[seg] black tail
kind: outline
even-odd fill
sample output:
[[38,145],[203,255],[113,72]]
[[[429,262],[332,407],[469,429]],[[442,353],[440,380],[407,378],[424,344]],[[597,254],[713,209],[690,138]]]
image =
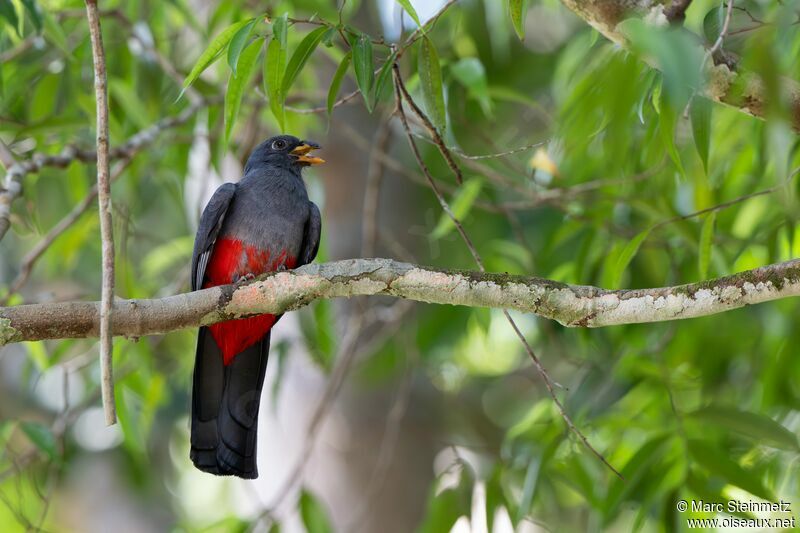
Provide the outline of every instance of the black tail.
[[190,459],[198,469],[217,475],[230,475],[248,479],[258,478],[256,459],[256,439],[259,405],[267,364],[270,339],[269,333],[259,342],[236,355],[229,366],[224,366],[222,353],[207,328],[203,327],[199,332],[193,381]]

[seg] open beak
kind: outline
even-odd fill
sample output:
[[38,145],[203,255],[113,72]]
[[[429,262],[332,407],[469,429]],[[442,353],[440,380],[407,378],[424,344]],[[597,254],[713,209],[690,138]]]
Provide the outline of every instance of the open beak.
[[322,164],[326,161],[321,158],[309,155],[310,152],[321,147],[316,143],[308,141],[304,141],[291,151],[291,155],[295,156],[297,162],[309,166]]

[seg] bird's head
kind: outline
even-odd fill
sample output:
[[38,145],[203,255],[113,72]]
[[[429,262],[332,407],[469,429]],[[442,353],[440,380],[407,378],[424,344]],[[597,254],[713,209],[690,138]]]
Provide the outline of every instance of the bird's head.
[[305,167],[325,163],[323,159],[310,155],[312,151],[321,148],[316,142],[301,140],[291,135],[282,135],[270,138],[258,145],[251,154],[245,167],[245,174],[249,170],[264,165],[299,171]]

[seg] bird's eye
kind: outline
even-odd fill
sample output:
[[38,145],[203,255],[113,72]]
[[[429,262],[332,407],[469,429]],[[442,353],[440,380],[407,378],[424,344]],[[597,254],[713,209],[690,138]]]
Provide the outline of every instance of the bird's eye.
[[287,145],[286,141],[282,140],[277,140],[273,142],[272,147],[275,150],[281,150],[286,149]]

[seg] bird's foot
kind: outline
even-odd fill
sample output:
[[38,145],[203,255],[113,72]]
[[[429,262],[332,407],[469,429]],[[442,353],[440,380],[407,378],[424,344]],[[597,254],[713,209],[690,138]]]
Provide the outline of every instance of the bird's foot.
[[277,272],[283,272],[288,270],[285,264],[281,263],[276,269]]
[[245,273],[234,280],[234,284],[237,288],[247,283],[252,280],[256,277],[253,273]]

